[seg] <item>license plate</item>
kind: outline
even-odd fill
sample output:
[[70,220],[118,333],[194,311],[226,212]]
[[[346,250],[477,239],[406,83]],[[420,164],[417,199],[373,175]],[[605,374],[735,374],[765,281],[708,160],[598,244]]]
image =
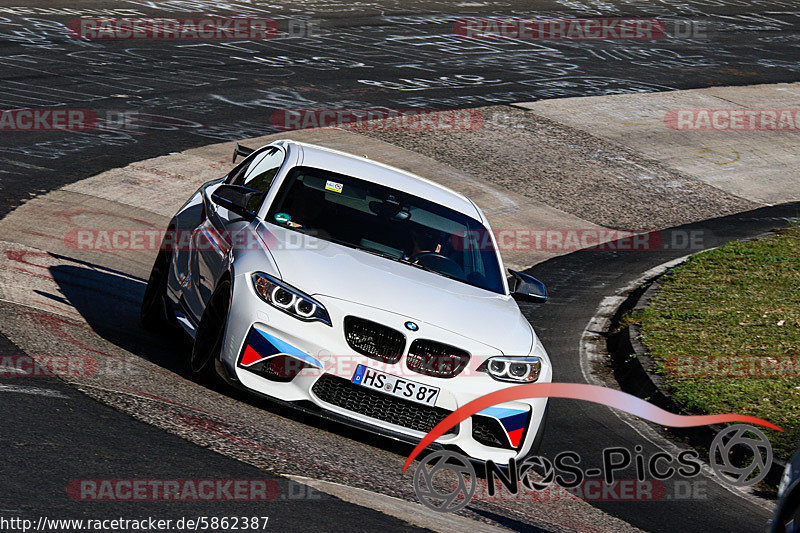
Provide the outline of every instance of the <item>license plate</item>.
[[404,399],[431,406],[435,405],[440,389],[436,387],[412,381],[361,365],[358,365],[352,379],[353,383]]

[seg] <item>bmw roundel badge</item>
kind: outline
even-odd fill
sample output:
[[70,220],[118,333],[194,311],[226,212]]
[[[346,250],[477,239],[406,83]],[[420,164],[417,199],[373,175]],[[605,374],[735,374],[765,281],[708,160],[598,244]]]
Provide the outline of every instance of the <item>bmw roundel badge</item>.
[[416,323],[411,321],[407,321],[404,325],[408,330],[412,331],[416,331],[420,328],[419,327]]

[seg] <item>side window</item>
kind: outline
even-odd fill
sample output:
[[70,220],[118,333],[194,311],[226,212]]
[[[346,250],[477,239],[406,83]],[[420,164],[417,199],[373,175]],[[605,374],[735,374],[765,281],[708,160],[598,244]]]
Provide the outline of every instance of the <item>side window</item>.
[[271,148],[255,154],[250,161],[245,162],[233,172],[227,182],[230,184],[243,186],[263,192],[262,194],[254,196],[247,207],[249,211],[256,212],[263,200],[284,160],[284,152],[276,148]]
[[269,189],[284,159],[284,153],[275,147],[255,155],[252,161],[247,165],[238,171],[231,181],[231,184],[243,186],[266,193]]

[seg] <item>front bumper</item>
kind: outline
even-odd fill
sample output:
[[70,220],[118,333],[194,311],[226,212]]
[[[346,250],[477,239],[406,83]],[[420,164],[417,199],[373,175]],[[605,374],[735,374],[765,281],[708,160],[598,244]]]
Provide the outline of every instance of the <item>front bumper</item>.
[[[455,334],[418,321],[420,328],[415,332],[404,330],[402,325],[413,318],[324,296],[314,295],[328,310],[334,327],[318,322],[303,322],[269,306],[258,297],[246,276],[237,276],[220,363],[222,374],[237,385],[265,396],[309,410],[319,410],[323,415],[362,427],[386,436],[417,444],[429,430],[454,410],[481,396],[514,385],[496,381],[486,374],[477,370],[486,357],[503,354]],[[500,463],[525,456],[531,449],[545,414],[547,397],[501,404],[485,410],[465,420],[436,441],[436,445],[457,449],[476,460],[490,460]],[[396,364],[388,364],[355,352],[346,342],[343,323],[345,316],[355,316],[379,323],[402,332],[406,337],[406,351]],[[472,354],[468,366],[454,378],[437,378],[413,372],[406,366],[407,349],[417,337],[435,340],[465,349]],[[434,405],[429,406],[397,397],[353,383],[352,379],[358,364],[441,390]],[[280,377],[266,370],[270,361],[288,355],[297,366],[289,377]],[[539,382],[550,382],[551,369],[544,349],[539,345],[536,353],[544,362]]]

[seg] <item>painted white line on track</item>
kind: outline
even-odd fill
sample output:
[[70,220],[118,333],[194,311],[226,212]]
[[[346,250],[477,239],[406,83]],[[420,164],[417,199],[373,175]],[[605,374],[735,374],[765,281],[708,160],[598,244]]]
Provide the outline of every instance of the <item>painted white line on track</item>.
[[37,395],[60,398],[69,398],[71,397],[53,389],[48,389],[33,387],[28,387],[4,384],[0,384],[0,393],[5,392],[28,394]]

